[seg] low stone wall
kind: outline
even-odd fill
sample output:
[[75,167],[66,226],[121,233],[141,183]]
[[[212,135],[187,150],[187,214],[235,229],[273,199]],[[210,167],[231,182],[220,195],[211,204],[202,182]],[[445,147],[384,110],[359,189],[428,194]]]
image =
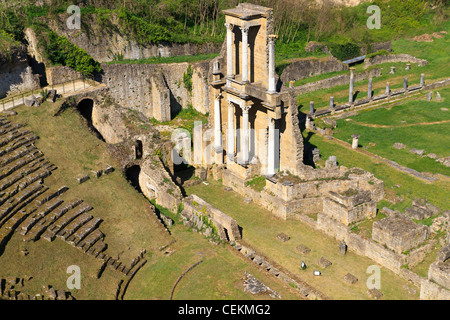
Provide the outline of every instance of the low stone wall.
[[364,68],[367,68],[371,66],[380,64],[385,63],[395,63],[399,62],[412,63],[417,64],[421,66],[428,64],[428,60],[420,59],[408,54],[390,54],[388,55],[380,55],[367,59],[365,59],[364,64]]
[[358,235],[350,231],[350,227],[344,225],[320,212],[317,217],[317,228],[322,231],[338,240],[344,240],[348,246],[349,249],[362,256],[366,256],[397,274],[399,274],[402,266],[406,264],[406,257],[395,253],[381,245],[371,240],[365,239]]
[[420,294],[420,298],[423,300],[450,300],[450,291],[443,288],[427,279],[422,279],[420,289],[421,287]]
[[192,195],[182,200],[183,208],[182,215],[192,221],[198,220],[197,225],[198,229],[202,230],[203,221],[201,217],[205,217],[209,219],[217,230],[221,240],[234,242],[241,239],[241,236],[238,224],[235,220],[218,209],[208,203],[196,195]]
[[50,67],[46,68],[46,73],[47,81],[49,85],[56,85],[76,80],[82,79],[83,75],[82,74],[67,66],[57,66],[53,67]]
[[349,66],[344,64],[336,58],[331,56],[319,59],[314,57],[312,58],[308,58],[291,60],[291,62],[283,71],[280,77],[281,81],[288,87],[290,81],[293,81],[325,73],[337,71],[347,70]]
[[179,207],[182,202],[182,194],[179,188],[171,179],[170,175],[164,168],[158,158],[154,157],[151,157],[143,163],[139,177],[139,185],[143,194],[150,200],[156,200],[157,204],[168,209],[172,212],[177,212]]
[[[341,85],[349,85],[350,77],[349,73],[344,75],[340,75],[310,83],[292,88],[289,90],[293,90],[296,95],[304,94],[304,93],[330,88]],[[376,68],[378,69],[373,69],[359,73],[355,73],[355,82],[361,81],[367,79],[381,76],[381,68]]]

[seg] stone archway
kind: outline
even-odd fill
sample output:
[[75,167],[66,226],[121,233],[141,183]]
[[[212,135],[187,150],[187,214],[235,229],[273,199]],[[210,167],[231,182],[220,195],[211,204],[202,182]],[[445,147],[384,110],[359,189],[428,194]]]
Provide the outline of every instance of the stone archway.
[[85,119],[89,128],[96,136],[98,138],[103,141],[105,141],[105,140],[101,134],[94,125],[93,122],[92,114],[95,107],[95,103],[93,99],[88,97],[84,97],[86,98],[83,98],[78,102],[76,107],[81,116]]

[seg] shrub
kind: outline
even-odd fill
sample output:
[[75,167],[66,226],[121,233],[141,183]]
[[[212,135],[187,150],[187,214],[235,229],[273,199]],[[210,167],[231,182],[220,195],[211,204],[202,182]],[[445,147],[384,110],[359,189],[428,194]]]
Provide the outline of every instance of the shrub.
[[361,51],[360,47],[356,44],[351,42],[346,42],[348,43],[341,44],[329,43],[328,46],[333,56],[337,58],[342,61],[345,60],[360,56],[361,55]]

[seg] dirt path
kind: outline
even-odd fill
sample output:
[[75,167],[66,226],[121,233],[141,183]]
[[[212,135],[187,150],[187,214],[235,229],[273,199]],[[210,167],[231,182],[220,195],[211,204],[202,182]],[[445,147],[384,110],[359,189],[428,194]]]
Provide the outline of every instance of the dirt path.
[[380,128],[396,128],[405,127],[429,125],[434,125],[438,124],[449,123],[450,121],[450,120],[441,120],[443,121],[427,122],[423,122],[407,124],[397,125],[384,125],[372,124],[364,123],[356,121],[350,121],[353,123],[363,126],[367,127]]

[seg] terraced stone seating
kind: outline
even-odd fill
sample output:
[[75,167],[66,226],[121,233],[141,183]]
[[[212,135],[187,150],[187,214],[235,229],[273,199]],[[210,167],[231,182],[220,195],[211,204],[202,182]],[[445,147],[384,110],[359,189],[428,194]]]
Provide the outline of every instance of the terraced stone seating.
[[58,233],[75,219],[83,213],[92,210],[93,208],[86,204],[82,204],[82,205],[76,207],[75,209],[71,210],[56,221],[50,226],[47,229],[41,237],[49,241],[53,241]]

